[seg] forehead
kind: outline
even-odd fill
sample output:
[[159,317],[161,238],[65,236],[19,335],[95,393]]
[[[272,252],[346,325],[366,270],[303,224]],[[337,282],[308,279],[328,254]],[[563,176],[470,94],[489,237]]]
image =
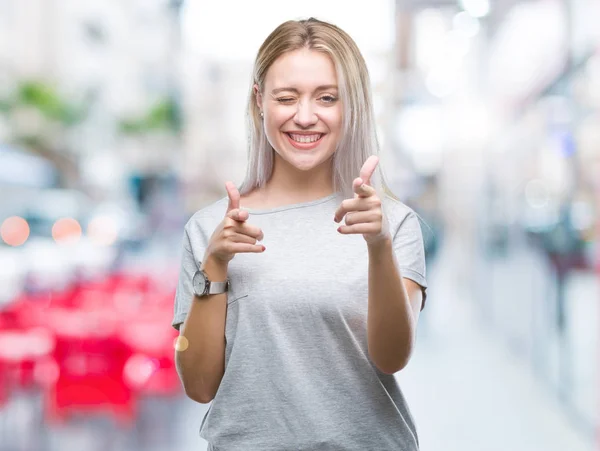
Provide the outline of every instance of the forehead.
[[337,84],[337,79],[334,65],[330,57],[322,52],[306,49],[301,49],[294,51],[285,53],[278,58],[271,66],[267,72],[265,82],[266,89],[274,89],[282,87],[292,87],[302,90],[309,90],[319,86]]

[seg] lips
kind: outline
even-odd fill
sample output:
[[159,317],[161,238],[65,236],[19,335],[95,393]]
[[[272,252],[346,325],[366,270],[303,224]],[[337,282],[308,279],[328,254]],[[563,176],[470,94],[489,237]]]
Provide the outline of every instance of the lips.
[[318,141],[323,135],[322,133],[309,134],[305,134],[287,133],[288,136],[293,140],[300,143],[310,143]]
[[311,135],[303,134],[285,133],[286,136],[291,145],[296,148],[302,150],[310,150],[316,148],[321,142],[325,134],[320,133],[310,134]]

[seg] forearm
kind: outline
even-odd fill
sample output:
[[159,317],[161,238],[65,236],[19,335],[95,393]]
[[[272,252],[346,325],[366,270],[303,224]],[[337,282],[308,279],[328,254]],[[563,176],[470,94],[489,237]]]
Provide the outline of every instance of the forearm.
[[369,356],[378,369],[386,373],[392,374],[402,369],[408,362],[413,346],[416,326],[409,297],[402,281],[402,277],[396,261],[391,238],[377,245],[369,245],[368,300],[368,314],[367,331]]
[[[192,399],[202,403],[207,403],[211,401],[219,386],[224,373],[225,344],[226,300],[227,293],[211,295],[201,299],[193,299],[191,307],[185,320],[181,327],[180,339],[177,347],[176,356],[177,370],[187,395]],[[218,281],[225,280],[227,276],[227,269],[215,267],[208,262],[201,266],[212,280]]]

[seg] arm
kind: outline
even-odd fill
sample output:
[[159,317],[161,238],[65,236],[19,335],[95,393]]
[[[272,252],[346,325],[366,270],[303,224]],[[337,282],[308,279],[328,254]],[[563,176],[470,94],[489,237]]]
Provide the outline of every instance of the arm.
[[334,214],[334,221],[339,223],[344,216],[346,225],[338,227],[338,232],[345,234],[362,234],[367,243],[369,264],[368,277],[368,308],[367,331],[368,352],[371,360],[383,373],[392,374],[405,367],[411,355],[415,340],[416,329],[419,313],[424,300],[420,285],[402,276],[395,256],[400,255],[404,266],[426,289],[424,258],[424,252],[420,228],[417,217],[408,213],[401,222],[393,238],[389,231],[389,221],[384,217],[383,204],[375,188],[369,183],[379,161],[378,156],[372,155],[366,160],[361,169],[360,176],[353,181],[354,198],[344,200]]
[[225,216],[214,230],[209,240],[197,221],[189,220],[184,236],[184,252],[180,277],[176,296],[174,324],[178,329],[183,319],[183,326],[180,330],[180,335],[175,357],[177,370],[187,395],[200,403],[207,403],[214,399],[225,372],[227,293],[211,295],[198,299],[193,295],[192,281],[193,275],[198,267],[192,251],[188,227],[197,227],[193,236],[200,241],[198,246],[203,256],[201,267],[211,280],[219,282],[227,279],[229,261],[238,253],[264,253],[265,247],[255,243],[263,238],[262,230],[246,223],[250,213],[239,208],[240,194],[233,183],[227,181],[226,186],[229,198],[229,202]]
[[[214,398],[224,374],[225,346],[225,330],[227,303],[227,293],[206,296],[202,299],[193,299],[187,316],[180,328],[180,336],[175,357],[177,370],[187,396],[200,403],[209,403]],[[211,280],[220,281],[227,280],[227,270],[221,265],[215,265],[210,258],[201,265]]]
[[422,291],[420,286],[411,280],[402,277],[396,260],[391,237],[377,244],[368,246],[369,264],[368,287],[368,315],[367,330],[369,355],[374,364],[383,372],[387,374],[392,374],[404,368],[409,360],[413,349],[416,336],[416,329],[422,301]]
[[[180,277],[176,294],[174,326],[181,330],[175,357],[177,370],[187,395],[192,399],[202,403],[208,403],[214,399],[225,372],[227,293],[211,295],[198,299],[193,295],[192,278],[198,268],[192,250],[188,227],[196,227],[193,235],[198,242],[203,262],[201,267],[210,279],[217,282],[227,280],[228,264],[237,253],[263,253],[266,247],[255,243],[263,239],[262,229],[246,223],[250,213],[240,209],[240,193],[232,182],[225,183],[229,201],[225,216],[214,230],[209,240],[197,221],[188,221],[184,235],[184,252]],[[181,320],[184,326],[180,329]]]

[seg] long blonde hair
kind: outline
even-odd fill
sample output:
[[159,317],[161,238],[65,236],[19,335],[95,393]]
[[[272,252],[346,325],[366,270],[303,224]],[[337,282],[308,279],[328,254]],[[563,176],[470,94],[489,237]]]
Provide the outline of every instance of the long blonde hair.
[[[266,75],[273,62],[285,53],[305,48],[321,52],[329,56],[333,62],[337,73],[340,98],[343,106],[343,118],[341,138],[333,158],[333,184],[335,192],[342,192],[347,199],[353,197],[352,182],[357,177],[363,164],[370,155],[379,155],[379,147],[374,116],[370,80],[365,60],[353,39],[344,31],[332,24],[312,18],[304,20],[292,20],[282,23],[271,33],[260,47],[254,64],[248,100],[247,119],[248,141],[248,163],[246,176],[239,190],[242,195],[265,185],[273,173],[274,151],[266,137],[253,88],[254,84],[258,85],[259,92],[263,92]],[[396,199],[386,183],[384,174],[379,164],[370,182],[380,194],[385,193]]]

